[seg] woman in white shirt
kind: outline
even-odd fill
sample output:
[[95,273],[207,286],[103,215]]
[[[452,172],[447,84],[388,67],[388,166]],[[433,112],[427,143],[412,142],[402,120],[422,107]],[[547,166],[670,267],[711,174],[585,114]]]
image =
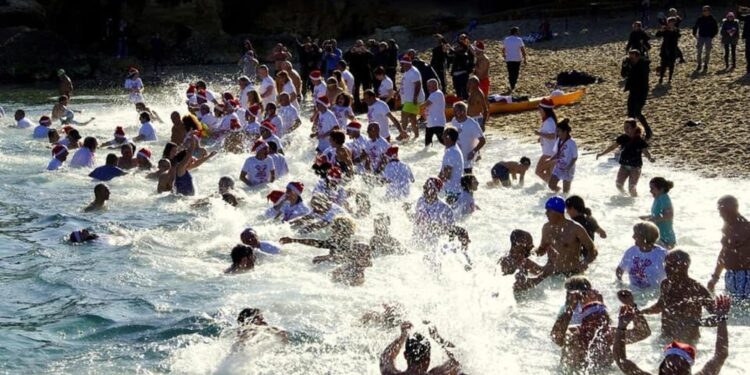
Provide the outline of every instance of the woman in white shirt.
[[124,83],[124,87],[128,92],[128,97],[131,103],[143,103],[144,99],[142,93],[144,86],[142,81],[139,75],[139,71],[134,67],[130,67],[127,78]]
[[551,174],[552,168],[554,164],[550,161],[555,155],[555,147],[557,139],[556,131],[557,123],[557,117],[554,110],[554,104],[551,98],[543,98],[539,105],[539,110],[542,120],[540,130],[534,132],[539,137],[539,141],[542,149],[542,154],[537,163],[534,173],[547,183]]

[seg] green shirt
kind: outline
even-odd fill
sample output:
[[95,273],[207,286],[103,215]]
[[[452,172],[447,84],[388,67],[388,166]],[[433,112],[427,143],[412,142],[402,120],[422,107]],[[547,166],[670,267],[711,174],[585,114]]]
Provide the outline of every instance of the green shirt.
[[[659,228],[660,234],[659,240],[666,245],[672,245],[676,243],[676,237],[673,228],[673,219],[666,220],[662,220],[655,222],[656,226]],[[651,213],[652,217],[657,218],[663,216],[665,210],[672,208],[671,200],[667,193],[662,193],[654,199],[651,209]]]

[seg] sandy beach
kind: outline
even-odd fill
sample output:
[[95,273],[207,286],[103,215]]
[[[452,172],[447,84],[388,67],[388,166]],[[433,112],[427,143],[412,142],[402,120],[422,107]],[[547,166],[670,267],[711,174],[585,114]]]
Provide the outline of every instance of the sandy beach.
[[[716,176],[737,177],[750,175],[750,164],[744,162],[750,157],[750,122],[748,107],[750,103],[750,79],[745,77],[744,42],[737,47],[737,70],[724,72],[723,49],[718,36],[714,43],[708,74],[695,74],[695,38],[690,34],[696,13],[692,12],[682,23],[680,45],[687,61],[676,66],[672,85],[657,86],[659,74],[654,71],[659,64],[658,52],[662,40],[652,38],[657,29],[651,28],[647,30],[652,36],[651,91],[644,113],[655,133],[651,142],[651,151],[659,163],[665,163],[684,170],[696,170],[706,177]],[[622,132],[622,123],[626,116],[626,98],[619,72],[632,22],[632,16],[620,18],[592,20],[574,19],[568,20],[568,33],[564,32],[565,20],[552,20],[552,30],[559,35],[551,41],[527,45],[529,55],[528,64],[523,66],[515,95],[542,96],[550,93],[544,84],[552,80],[560,71],[576,69],[604,78],[605,82],[586,86],[587,93],[580,104],[558,108],[558,117],[570,117],[574,137],[585,151],[600,151]],[[504,92],[507,88],[507,72],[502,56],[500,42],[512,25],[520,25],[522,35],[536,30],[539,21],[521,21],[482,25],[472,34],[472,38],[484,40],[491,65],[491,92]],[[536,111],[522,113],[493,115],[488,125],[534,141],[533,130],[539,126],[539,117]],[[700,126],[687,128],[684,124],[689,120],[702,121]],[[429,60],[429,49],[422,52],[422,58]],[[714,14],[721,21],[718,9]],[[514,159],[521,155],[507,155]],[[449,83],[448,92],[454,92]]]

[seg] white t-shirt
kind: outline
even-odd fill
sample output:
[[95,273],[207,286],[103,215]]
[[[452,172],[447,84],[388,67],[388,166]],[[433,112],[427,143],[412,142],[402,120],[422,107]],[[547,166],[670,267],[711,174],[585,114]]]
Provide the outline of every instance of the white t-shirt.
[[349,93],[353,93],[354,89],[355,81],[353,74],[347,69],[348,70],[341,71],[342,78]]
[[298,203],[292,204],[286,202],[282,205],[280,209],[282,221],[286,222],[309,214],[313,211],[300,199]]
[[441,169],[447,166],[451,167],[451,175],[449,179],[445,181],[444,188],[447,193],[458,193],[461,191],[460,180],[462,176],[464,168],[464,158],[460,148],[456,145],[446,148],[443,156]]
[[277,151],[283,151],[281,139],[277,136],[275,134],[271,134],[268,138],[264,138],[263,140],[268,143],[275,143],[277,147]]
[[454,214],[449,205],[439,199],[437,199],[431,203],[427,203],[424,197],[420,197],[416,204],[413,231],[415,237],[419,239],[428,240],[436,238],[439,233],[436,229],[440,229],[454,224]]
[[95,166],[94,154],[89,149],[85,147],[81,147],[75,152],[70,160],[69,165],[70,167],[75,168],[83,167],[94,168]]
[[368,157],[370,161],[372,171],[378,170],[381,164],[383,158],[382,157],[390,145],[384,138],[380,137],[374,140],[368,139],[366,148]]
[[313,95],[315,99],[323,97],[325,97],[327,93],[327,88],[325,84],[321,82],[313,87]]
[[503,44],[505,51],[505,62],[519,62],[523,61],[523,55],[521,50],[524,46],[524,42],[520,37],[516,36],[509,36],[504,39]]
[[266,120],[270,121],[274,126],[276,128],[276,132],[274,134],[280,137],[283,137],[286,133],[282,119],[276,113],[274,116],[270,117],[266,117]]
[[329,137],[326,133],[330,132],[339,124],[334,113],[329,110],[324,111],[319,114],[318,121],[318,126],[317,130],[318,138],[318,144],[317,148],[322,151],[330,147]]
[[386,186],[386,198],[391,199],[399,199],[408,197],[410,193],[410,186],[414,181],[414,177],[411,170],[408,165],[400,161],[393,160],[387,163],[381,175],[389,182]]
[[299,118],[299,112],[295,107],[291,105],[285,106],[279,106],[277,113],[278,116],[281,120],[283,130],[283,134],[288,134],[291,128],[294,124]]
[[244,130],[249,133],[253,135],[261,134],[260,133],[260,125],[257,121],[257,120],[253,122],[249,122],[244,126]]
[[48,138],[48,133],[50,129],[50,127],[41,125],[38,125],[34,128],[33,133],[33,138],[39,139],[44,138]]
[[[556,150],[557,138],[548,139],[544,137],[540,137],[540,141],[542,148],[542,152],[544,156],[555,156]],[[545,134],[556,134],[556,124],[553,118],[549,117],[542,123],[539,132]]]
[[350,120],[350,117],[354,117],[354,112],[350,106],[346,106],[332,105],[332,111],[335,115],[337,119],[339,125],[343,130],[347,126]]
[[255,155],[247,158],[241,170],[247,174],[247,178],[250,182],[250,185],[256,185],[269,182],[271,171],[274,171],[274,164],[272,159],[269,156],[262,160],[258,159]]
[[390,109],[386,103],[380,99],[376,99],[372,105],[368,107],[368,123],[378,123],[379,127],[380,136],[386,139],[390,137],[389,126],[389,119],[387,115],[390,113]]
[[[414,94],[414,84],[417,82],[421,82],[422,78],[419,72],[416,68],[413,66],[402,75],[401,88],[401,98],[402,102],[411,102],[413,98]],[[424,102],[425,98],[424,90],[422,90],[421,84],[418,96],[417,102],[420,103]]]
[[467,117],[465,121],[459,123],[455,117],[450,124],[458,130],[459,135],[457,143],[461,151],[464,158],[464,168],[472,168],[473,166],[474,160],[468,160],[469,154],[478,144],[480,139],[484,136],[480,126],[477,121],[470,117]]
[[427,109],[427,128],[436,127],[444,127],[447,121],[445,114],[445,97],[442,91],[438,89],[430,94],[427,100],[431,103]]
[[289,173],[288,165],[284,156],[284,155],[277,153],[273,154],[269,154],[268,157],[272,159],[274,166],[275,174],[275,178],[279,178]]
[[219,127],[219,120],[214,114],[209,111],[208,113],[204,114],[199,114],[199,120],[204,124],[212,131],[218,131]]
[[645,288],[658,287],[662,280],[666,278],[665,267],[665,259],[668,251],[659,246],[655,246],[650,252],[642,252],[638,246],[633,246],[626,250],[620,263],[619,267],[627,273],[629,277],[630,285],[637,288]]
[[224,132],[231,130],[231,123],[233,119],[240,123],[239,116],[234,112],[227,115],[224,115],[221,119],[221,120],[218,124],[218,126],[215,126],[216,130],[215,131]]
[[[359,137],[350,140],[344,145],[352,152],[352,159],[362,158],[363,154],[367,154],[367,149],[368,143],[366,139],[360,135]],[[363,173],[365,169],[364,168],[364,163],[360,162],[354,162],[355,168],[355,173]]]
[[378,89],[378,97],[381,99],[388,98],[389,94],[389,91],[393,90],[394,87],[393,82],[388,76],[384,76],[386,77],[380,82],[380,85]]
[[259,241],[259,245],[258,250],[264,253],[269,254],[275,255],[280,253],[281,249],[280,245],[274,242],[266,241]]
[[262,79],[259,89],[259,95],[263,95],[270,86],[271,90],[271,94],[265,97],[261,97],[261,101],[264,109],[268,103],[275,103],[277,94],[276,86],[274,80],[270,76],[266,76],[266,77]]
[[[142,90],[144,86],[141,78],[131,79],[126,79],[124,84],[124,88],[129,91],[133,89],[138,89]],[[133,103],[143,103],[144,99],[142,94],[139,90],[138,92],[129,92],[128,96],[130,101]]]
[[25,117],[20,120],[17,121],[16,126],[19,128],[28,128],[34,125],[33,124],[33,123]]
[[143,141],[156,141],[157,139],[153,125],[149,122],[143,122],[139,130],[139,136],[143,136]]
[[52,160],[48,163],[47,170],[52,171],[59,169],[63,164],[64,163],[56,158],[52,158]]
[[245,109],[248,108],[248,96],[247,94],[253,89],[253,85],[249,84],[248,84],[244,87],[246,88],[241,89],[238,95],[241,106],[241,107]]
[[572,160],[578,158],[577,145],[573,139],[569,137],[560,147],[559,153],[559,157],[555,166],[562,169],[568,167],[572,161]]
[[468,192],[464,190],[458,196],[452,206],[456,218],[462,218],[469,215],[475,211],[476,209],[475,201],[473,195]]

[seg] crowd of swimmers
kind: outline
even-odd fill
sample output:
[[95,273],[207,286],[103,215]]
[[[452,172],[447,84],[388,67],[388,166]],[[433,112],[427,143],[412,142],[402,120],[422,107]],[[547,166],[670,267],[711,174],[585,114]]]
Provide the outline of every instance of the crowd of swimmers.
[[[245,162],[237,167],[237,178],[250,189],[268,190],[268,207],[262,214],[266,220],[287,224],[300,235],[267,242],[252,227],[241,232],[240,243],[231,250],[228,275],[254,270],[258,252],[274,256],[292,243],[326,250],[311,262],[332,264],[331,281],[352,286],[362,285],[374,258],[405,253],[407,248],[391,234],[389,214],[370,215],[370,191],[357,191],[350,182],[360,178],[367,186],[386,185],[384,200],[401,203],[413,224],[413,240],[427,245],[443,238],[453,241],[470,271],[469,232],[459,224],[479,209],[473,198],[481,187],[473,172],[477,168],[489,168],[492,179],[484,188],[508,188],[528,182],[532,160],[523,155],[489,165],[480,158],[487,141],[484,133],[488,118],[489,60],[484,54],[485,41],[470,41],[468,34],[460,34],[453,45],[439,35],[431,69],[412,49],[398,56],[395,42],[358,42],[343,54],[334,41],[325,41],[322,48],[308,38],[298,46],[305,59],[300,73],[292,66],[290,49],[279,44],[269,56],[270,65],[260,64],[250,42],[240,62],[243,71],[233,92],[215,93],[204,80],[188,84],[183,112],[172,112],[170,134],[160,158],[153,158],[152,148],[158,144],[154,122],[162,122],[157,113],[145,106],[144,87],[137,68],[129,68],[123,90],[138,112],[139,132],[130,139],[120,125],[113,130],[113,139],[100,143],[96,137],[80,135],[91,120],[78,123],[69,103],[74,94],[71,80],[60,70],[60,97],[50,116],[43,115],[35,126],[22,109],[15,111],[18,128],[33,128],[32,137],[48,142],[52,157],[46,169],[53,171],[66,168],[86,170],[96,183],[93,202],[83,210],[90,212],[104,209],[111,193],[105,181],[138,172],[156,184],[156,191],[196,196],[192,174],[219,152],[247,154]],[[536,287],[550,277],[565,277],[566,299],[550,333],[553,342],[562,348],[562,365],[577,371],[593,371],[617,365],[626,374],[645,374],[627,356],[625,348],[652,334],[644,314],[661,314],[661,335],[668,343],[658,372],[662,374],[691,374],[700,326],[715,326],[718,330],[715,353],[700,373],[717,374],[728,354],[727,316],[732,302],[750,299],[750,224],[739,212],[738,200],[728,195],[719,199],[718,210],[725,223],[716,269],[706,287],[689,276],[690,254],[678,249],[673,224],[675,214],[669,195],[674,183],[659,176],[648,181],[653,201],[651,212],[633,225],[633,243],[613,270],[613,278],[621,281],[627,276],[629,288],[617,293],[622,305],[617,313],[609,310],[599,292],[584,275],[599,256],[594,237],[608,238],[580,196],[570,194],[579,152],[573,136],[574,119],[558,118],[551,96],[539,102],[540,128],[536,131],[541,149],[533,173],[555,194],[545,202],[546,219],[537,247],[530,233],[519,228],[510,234],[510,251],[498,262],[504,275],[513,275],[516,294]],[[388,305],[383,312],[366,315],[366,321],[379,321],[389,327],[400,327],[400,334],[381,354],[380,366],[382,374],[462,374],[459,360],[448,350],[454,346],[431,328],[428,335],[445,350],[448,361],[430,370],[430,341]],[[651,134],[641,117],[639,98],[633,98],[631,117],[624,120],[623,133],[596,157],[618,150],[620,167],[614,185],[635,198],[644,158],[654,163],[647,141]],[[310,120],[309,138],[317,156],[308,162],[319,179],[312,188],[295,179],[286,159],[292,133],[309,130],[301,128],[305,114]],[[425,147],[443,147],[443,158],[426,181],[415,181],[410,165],[402,160],[399,143],[418,138],[423,124]],[[263,329],[287,343],[288,333],[268,325],[259,309],[244,309],[238,317],[241,341]],[[515,88],[519,68],[528,55],[514,27],[503,49],[511,76],[508,93]],[[246,199],[231,176],[219,179],[217,196],[234,207]],[[458,101],[452,104],[452,119],[446,117],[445,73],[449,65]],[[375,233],[367,244],[355,240],[359,220],[374,220]],[[660,293],[657,302],[640,310],[634,299],[655,289]],[[70,234],[70,242],[96,241],[97,235],[84,228]],[[414,183],[421,183],[421,195],[414,205],[405,202]],[[100,148],[120,149],[106,156],[104,165],[97,166],[96,150]],[[723,271],[727,296],[711,296]],[[403,347],[407,370],[397,370],[395,360]],[[392,115],[397,98],[401,105],[401,118]],[[546,264],[537,264],[530,256],[546,257]],[[287,181],[284,190],[272,189],[280,181]],[[206,204],[206,199],[196,199],[194,205]],[[703,308],[713,315],[703,319]],[[356,118],[366,112],[366,121]]]

